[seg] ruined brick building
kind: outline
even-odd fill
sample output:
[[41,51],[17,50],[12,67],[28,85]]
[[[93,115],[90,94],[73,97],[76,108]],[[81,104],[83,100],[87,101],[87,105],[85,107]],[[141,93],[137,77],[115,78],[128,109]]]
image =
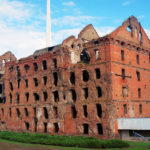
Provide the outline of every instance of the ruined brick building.
[[53,134],[72,135],[86,135],[98,137],[103,139],[112,138],[123,138],[132,135],[134,131],[143,135],[150,134],[150,105],[150,41],[142,27],[136,18],[131,16],[118,28],[110,34],[100,38],[92,25],[86,26],[80,33],[77,38],[71,36],[63,41],[62,44],[52,47],[48,47],[37,51],[31,56],[17,60],[10,52],[0,57],[2,74],[1,72],[0,87],[1,101],[0,108],[0,130],[6,130],[22,132],[36,132]]

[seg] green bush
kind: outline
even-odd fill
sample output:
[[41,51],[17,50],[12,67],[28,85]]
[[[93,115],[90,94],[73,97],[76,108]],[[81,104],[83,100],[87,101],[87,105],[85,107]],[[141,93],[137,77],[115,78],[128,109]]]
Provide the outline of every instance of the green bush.
[[90,148],[118,148],[129,147],[129,144],[121,140],[102,140],[91,137],[75,136],[56,136],[45,134],[39,134],[21,133],[15,133],[7,131],[4,131],[0,132],[0,139],[2,139],[19,142],[26,143],[36,144],[53,145],[69,147],[73,147]]

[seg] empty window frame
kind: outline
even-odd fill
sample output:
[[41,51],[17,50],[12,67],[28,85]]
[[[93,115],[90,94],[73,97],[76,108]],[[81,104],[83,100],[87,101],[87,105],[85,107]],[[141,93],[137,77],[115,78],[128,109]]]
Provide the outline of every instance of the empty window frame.
[[3,84],[0,84],[0,94],[4,93],[3,92]]
[[140,81],[140,73],[141,72],[137,71],[136,70],[137,80]]
[[136,55],[136,58],[137,64],[140,64],[139,55]]
[[25,93],[26,101],[27,103],[29,100],[29,93],[27,92]]
[[125,69],[122,69],[122,78],[124,81],[125,77]]
[[33,108],[34,113],[34,117],[36,117],[36,113],[37,113],[36,107]]
[[75,106],[73,106],[75,105],[71,106],[72,118],[76,118],[77,116],[77,111]]
[[20,85],[21,79],[19,79],[18,78],[17,83],[18,88],[20,88]]
[[88,105],[83,105],[83,111],[84,117],[88,117],[87,106]]
[[48,97],[48,95],[46,91],[43,92],[44,101],[47,101]]
[[98,98],[102,97],[102,92],[101,87],[96,87],[97,91],[97,97],[100,97]]
[[21,115],[20,111],[17,107],[16,111],[18,119]]
[[38,66],[37,63],[34,62],[33,64],[34,66],[34,71],[37,71],[38,70]]
[[9,94],[10,100],[10,104],[12,104],[12,94],[11,93]]
[[96,68],[95,71],[96,75],[96,79],[100,79],[101,75],[100,69],[98,68]]
[[13,92],[13,86],[12,82],[9,82],[11,92],[12,90]]
[[83,123],[83,134],[89,134],[89,125],[85,123],[84,125]]
[[47,133],[47,122],[42,123],[44,124],[44,133]]
[[26,73],[27,73],[30,68],[31,67],[27,64],[25,65],[24,66]]
[[121,50],[121,60],[124,61],[124,50]]
[[17,98],[18,99],[16,100],[18,105],[20,102],[20,96],[17,92],[16,96]]
[[75,102],[77,97],[76,92],[74,89],[69,90],[71,91],[72,96],[72,100]]
[[54,91],[53,94],[55,103],[56,102],[60,101],[59,100],[59,95],[58,91]]
[[87,99],[88,97],[88,88],[83,88],[84,98]]
[[34,96],[35,101],[39,101],[40,98],[38,94],[36,93],[33,94]]
[[25,79],[25,85],[27,89],[28,87],[28,79]]
[[54,123],[54,132],[57,133],[59,132],[59,127],[58,123]]
[[44,76],[43,79],[44,86],[45,85],[47,84],[47,76]]
[[70,83],[74,85],[75,85],[75,73],[74,72],[70,72]]
[[48,119],[49,118],[47,108],[45,107],[43,108],[44,112],[45,119]]
[[53,76],[54,85],[57,86],[58,82],[58,76],[56,71],[55,73],[54,71]]
[[98,117],[101,118],[102,116],[102,109],[101,104],[96,104],[97,112]]
[[37,88],[38,84],[38,79],[37,78],[33,78],[34,82],[34,84]]
[[57,68],[57,59],[55,57],[53,60],[54,68]]
[[9,117],[11,117],[12,113],[11,108],[9,108]]
[[42,61],[43,69],[43,70],[47,70],[47,64],[46,60],[44,60]]
[[26,108],[24,108],[25,116],[28,117],[29,116],[28,109]]
[[100,53],[99,49],[95,49],[94,51],[95,51],[96,60],[99,60],[100,58]]
[[127,104],[125,104],[123,105],[124,115],[127,115]]
[[138,88],[138,98],[141,98],[141,88]]
[[54,106],[53,109],[54,110],[54,114],[55,118],[58,118],[58,107]]
[[26,130],[29,131],[30,125],[28,122],[24,122],[25,124]]
[[103,134],[103,128],[101,123],[98,123],[97,126],[98,134],[101,135]]
[[142,115],[142,104],[139,104],[139,114]]
[[87,82],[89,79],[89,74],[87,70],[83,70],[82,73],[82,78],[84,82]]

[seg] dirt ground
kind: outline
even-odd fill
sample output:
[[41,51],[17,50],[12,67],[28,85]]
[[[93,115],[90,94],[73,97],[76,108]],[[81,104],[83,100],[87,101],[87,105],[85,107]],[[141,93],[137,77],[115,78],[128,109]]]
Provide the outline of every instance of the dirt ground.
[[61,149],[52,148],[48,148],[40,146],[34,146],[36,147],[32,146],[30,146],[24,145],[26,146],[19,144],[5,143],[0,143],[0,150],[59,150]]

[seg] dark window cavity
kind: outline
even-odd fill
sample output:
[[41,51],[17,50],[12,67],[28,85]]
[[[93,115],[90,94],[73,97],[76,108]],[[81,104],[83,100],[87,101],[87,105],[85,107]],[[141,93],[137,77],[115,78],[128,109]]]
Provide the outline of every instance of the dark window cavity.
[[26,101],[27,103],[29,100],[29,93],[27,92],[25,93]]
[[86,82],[89,80],[89,74],[87,70],[83,70],[82,74],[83,76],[83,81]]
[[48,98],[48,95],[46,91],[45,92],[44,90],[43,95],[45,102]]
[[71,108],[72,114],[72,118],[76,118],[77,116],[77,111],[75,107],[76,106],[72,106]]
[[36,117],[36,107],[33,108],[34,113],[34,117]]
[[12,113],[11,108],[9,108],[9,115],[11,118]]
[[28,79],[25,79],[25,83],[27,89],[28,87]]
[[0,94],[4,93],[3,92],[3,84],[0,84]]
[[59,132],[59,127],[58,123],[54,123],[54,132],[57,133]]
[[124,50],[121,50],[121,60],[124,61]]
[[88,105],[83,105],[83,110],[85,118],[86,117],[88,117],[87,106]]
[[102,97],[102,92],[101,87],[96,87],[97,91],[97,95],[98,97]]
[[89,98],[88,97],[88,88],[83,88],[84,96],[85,99]]
[[16,111],[17,113],[17,117],[19,118],[21,114],[20,115],[20,111],[17,107]]
[[13,92],[13,86],[12,82],[9,82],[11,92],[12,90]]
[[26,72],[27,73],[30,68],[30,67],[27,63],[24,67]]
[[125,69],[122,69],[122,78],[124,81],[125,77]]
[[125,104],[123,105],[124,111],[124,115],[128,114],[127,113],[127,105]]
[[53,108],[55,117],[56,119],[58,116],[58,109],[55,105]]
[[47,70],[47,64],[46,60],[43,60],[42,62],[43,66],[43,70]]
[[46,107],[43,108],[44,112],[44,115],[47,120],[48,118],[48,112]]
[[58,91],[54,91],[53,94],[55,103],[56,102],[60,101],[59,100],[59,96]]
[[55,68],[57,68],[57,59],[55,59],[57,58],[53,59],[53,63]]
[[12,104],[12,94],[11,93],[9,94],[10,100],[10,104]]
[[142,104],[139,104],[139,113],[141,116],[142,112]]
[[90,58],[89,54],[85,51],[87,50],[83,50],[80,55],[80,60],[84,63],[89,63],[90,62]]
[[35,101],[39,101],[39,95],[36,93],[34,93],[34,97]]
[[72,99],[75,103],[76,100],[77,95],[76,97],[76,91],[73,89],[71,89],[72,97]]
[[25,122],[25,126],[27,131],[29,130],[30,126],[31,125],[27,122]]
[[100,69],[98,68],[96,68],[95,71],[96,75],[96,79],[100,79],[101,75]]
[[140,81],[140,73],[141,72],[137,71],[136,70],[137,80]]
[[17,92],[16,96],[17,98],[17,104],[21,103],[20,102],[20,96]]
[[47,122],[45,122],[44,125],[44,133],[47,133]]
[[2,114],[4,117],[4,110],[5,109],[1,108]]
[[25,116],[28,117],[29,116],[28,109],[26,108],[24,108]]
[[98,117],[101,118],[102,116],[102,109],[101,104],[96,104],[97,112]]
[[21,79],[18,79],[17,82],[18,88],[20,88],[20,83]]
[[37,63],[33,63],[34,67],[34,71],[37,71],[38,70],[38,66]]
[[138,88],[138,98],[141,98],[141,88]]
[[34,81],[35,86],[38,86],[38,79],[36,78],[33,79]]
[[74,72],[70,72],[70,80],[71,84],[75,85],[75,73]]
[[101,123],[99,123],[97,124],[98,134],[101,134],[99,135],[103,134],[103,128]]
[[43,79],[44,85],[48,84],[47,83],[47,76],[44,76]]
[[58,82],[58,77],[57,72],[55,72],[53,73],[54,85],[57,86]]
[[87,124],[83,124],[83,134],[89,134],[89,125]]
[[136,60],[138,65],[140,63],[139,60],[139,55],[136,55]]

